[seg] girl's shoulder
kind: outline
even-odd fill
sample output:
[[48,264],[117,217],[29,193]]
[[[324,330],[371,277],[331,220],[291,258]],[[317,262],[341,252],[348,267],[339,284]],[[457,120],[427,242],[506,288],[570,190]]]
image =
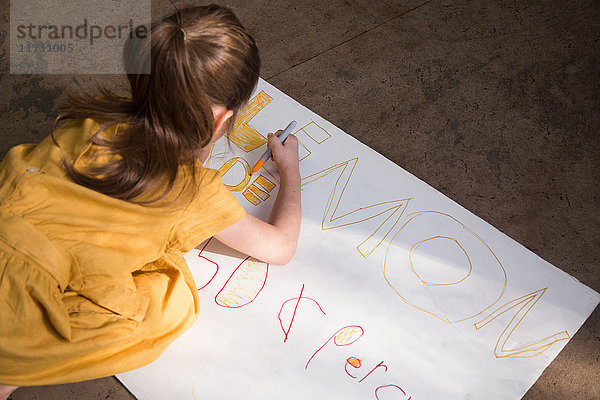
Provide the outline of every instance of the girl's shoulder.
[[68,120],[61,126],[37,144],[24,144],[13,147],[7,153],[2,162],[2,169],[4,173],[11,172],[17,173],[22,170],[31,171],[39,171],[53,175],[64,176],[63,160],[73,161],[80,157],[90,145],[90,138],[99,126],[98,122],[90,119],[79,119],[77,120]]
[[64,152],[68,152],[71,159],[74,161],[93,145],[102,146],[103,143],[107,143],[115,139],[117,135],[128,127],[128,123],[110,123],[90,118],[83,119],[72,119],[68,120],[60,127],[54,131],[53,135],[56,140],[57,144]]

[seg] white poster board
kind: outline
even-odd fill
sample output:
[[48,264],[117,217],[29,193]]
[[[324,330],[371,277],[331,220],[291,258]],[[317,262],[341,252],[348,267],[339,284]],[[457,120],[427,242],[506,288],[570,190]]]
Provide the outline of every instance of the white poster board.
[[298,251],[292,262],[285,266],[268,265],[234,253],[214,240],[185,255],[200,292],[201,307],[199,320],[153,364],[117,376],[138,399],[480,399],[520,399],[597,306],[600,295],[539,257],[448,198],[334,126],[261,79],[249,105],[240,114],[229,142],[225,138],[216,144],[206,164],[225,173],[223,179],[248,212],[266,220],[277,192],[279,178],[272,160],[250,178],[247,172],[265,150],[266,134],[283,128],[292,120],[299,121],[295,132],[300,142],[303,218]]

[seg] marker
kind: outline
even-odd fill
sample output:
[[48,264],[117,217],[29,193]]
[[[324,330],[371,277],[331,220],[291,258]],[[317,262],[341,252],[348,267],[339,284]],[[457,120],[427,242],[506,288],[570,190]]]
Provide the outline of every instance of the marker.
[[[249,174],[251,175],[258,171],[263,165],[271,156],[272,152],[269,147],[262,156],[256,163]],[[291,133],[295,127],[297,123],[294,119],[289,124],[278,137],[281,143],[283,143]]]

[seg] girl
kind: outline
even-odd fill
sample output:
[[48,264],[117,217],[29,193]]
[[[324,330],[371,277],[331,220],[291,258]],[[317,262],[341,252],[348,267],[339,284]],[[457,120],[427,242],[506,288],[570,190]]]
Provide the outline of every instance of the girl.
[[[222,183],[218,172],[201,166],[211,145],[231,128],[236,115],[248,100],[258,80],[260,61],[255,43],[230,10],[216,6],[185,9],[153,26],[148,44],[126,48],[125,59],[132,97],[121,97],[104,90],[100,97],[70,94],[58,120],[67,121],[38,145],[21,145],[10,150],[0,166],[0,385],[0,398],[5,398],[19,385],[46,385],[86,380],[111,375],[142,366],[156,359],[170,343],[193,323],[198,314],[197,289],[182,255],[212,236],[233,248],[269,263],[287,264],[295,252],[301,220],[297,139],[292,136],[282,145],[273,133],[267,138],[282,179],[278,195],[268,223],[248,215]],[[150,57],[150,74],[143,74],[139,69],[145,56]]]

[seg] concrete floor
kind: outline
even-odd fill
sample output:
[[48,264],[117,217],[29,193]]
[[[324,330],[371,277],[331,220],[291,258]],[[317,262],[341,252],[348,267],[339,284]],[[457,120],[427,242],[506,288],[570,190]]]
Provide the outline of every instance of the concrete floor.
[[[231,0],[227,2],[254,35],[262,52],[262,77],[304,105],[412,173],[558,267],[600,292],[600,188],[600,2],[593,0],[552,1],[474,0]],[[9,75],[8,0],[2,0],[3,10],[0,28],[0,115],[0,152],[21,142],[38,141],[46,135],[64,87],[92,88],[97,81],[114,87],[125,82],[121,76],[75,76]],[[600,400],[600,311],[598,308],[525,396],[527,400],[559,398]],[[12,395],[13,399],[129,399],[133,398],[114,377],[94,381],[51,387],[21,388]],[[153,2],[153,15],[164,15],[171,7],[167,1]],[[194,3],[179,0],[178,6]]]

